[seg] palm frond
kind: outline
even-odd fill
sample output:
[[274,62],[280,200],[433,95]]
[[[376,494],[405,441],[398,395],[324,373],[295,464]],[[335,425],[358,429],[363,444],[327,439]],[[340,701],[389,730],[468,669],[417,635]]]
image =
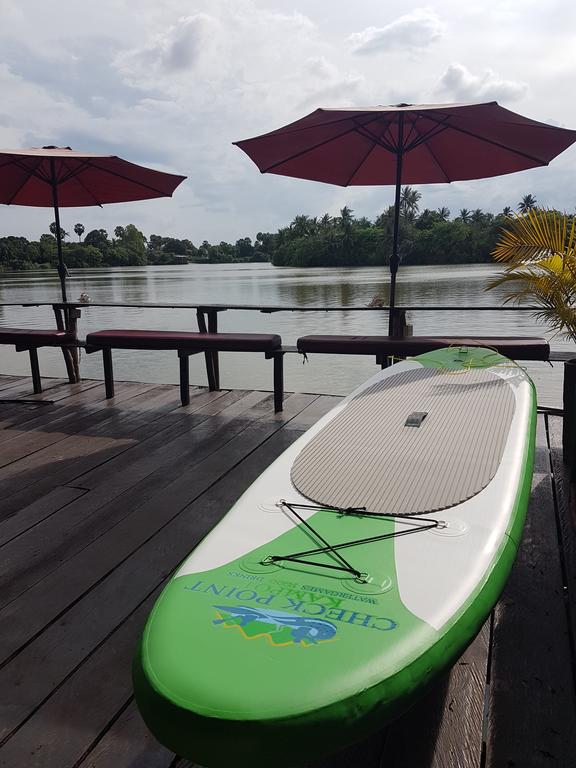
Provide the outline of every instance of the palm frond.
[[576,220],[554,210],[540,209],[533,209],[524,214],[515,214],[508,219],[506,228],[502,229],[500,238],[492,253],[493,258],[498,261],[503,261],[518,264],[537,261],[557,255],[563,258],[570,255],[574,256],[576,252]]

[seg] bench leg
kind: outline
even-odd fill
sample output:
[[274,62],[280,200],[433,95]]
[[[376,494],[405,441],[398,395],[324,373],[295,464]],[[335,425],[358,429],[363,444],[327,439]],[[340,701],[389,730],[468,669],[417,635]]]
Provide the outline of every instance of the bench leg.
[[180,393],[182,406],[186,406],[190,404],[189,381],[189,355],[183,352],[179,352],[180,380]]
[[213,365],[213,353],[210,351],[206,351],[205,354],[206,367],[209,389],[211,391],[219,391],[219,381],[217,381]]
[[62,352],[65,364],[68,377],[69,383],[77,383],[78,379],[76,374],[75,363],[71,349],[67,347],[62,347]]
[[33,384],[33,390],[36,395],[42,392],[41,380],[39,367],[38,354],[37,348],[30,348],[29,353],[31,368],[31,372]]
[[113,376],[112,353],[111,348],[103,348],[102,351],[103,356],[104,372],[106,398],[109,399],[114,397],[114,380]]
[[[212,368],[214,379],[215,390],[220,391],[219,362],[219,356],[217,351],[213,351],[211,354],[212,360]],[[217,312],[213,310],[208,310],[208,333],[218,333],[218,316]]]
[[281,352],[273,355],[274,365],[274,372],[273,376],[274,380],[274,409],[275,413],[281,412],[283,409],[284,386],[283,381],[283,360],[284,354]]

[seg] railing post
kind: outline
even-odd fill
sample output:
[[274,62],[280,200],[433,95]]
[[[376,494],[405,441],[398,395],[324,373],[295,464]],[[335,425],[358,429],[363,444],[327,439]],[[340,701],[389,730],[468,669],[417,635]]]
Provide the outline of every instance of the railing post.
[[575,462],[576,456],[576,358],[572,358],[564,363],[563,404],[564,415],[563,418],[563,433],[562,437],[563,449],[563,460],[569,466],[571,479],[575,479],[576,471]]
[[[81,315],[80,310],[75,307],[68,307],[62,304],[53,304],[52,306],[58,330],[65,331],[73,336],[74,341],[77,341],[77,320]],[[79,362],[78,351],[77,347],[62,347],[62,352],[65,363],[69,381],[71,383],[76,383],[80,381]]]

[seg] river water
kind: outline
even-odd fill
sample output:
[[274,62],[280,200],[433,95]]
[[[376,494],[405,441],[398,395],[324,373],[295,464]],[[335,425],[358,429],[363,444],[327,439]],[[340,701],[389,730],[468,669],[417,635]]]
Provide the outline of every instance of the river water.
[[[69,298],[76,301],[83,291],[95,302],[243,304],[285,306],[365,306],[377,295],[387,304],[389,279],[387,268],[276,268],[268,264],[189,265],[75,270],[69,282]],[[485,292],[486,282],[500,270],[494,265],[449,265],[437,266],[401,267],[398,276],[398,305],[428,305],[455,306],[454,312],[429,311],[409,313],[415,334],[492,335],[545,335],[555,349],[575,349],[535,321],[530,312],[464,312],[458,308],[467,305],[500,306],[503,297],[496,291]],[[284,344],[294,344],[298,336],[309,334],[387,334],[387,312],[355,312],[350,309],[339,312],[286,312],[267,314],[244,311],[228,311],[219,314],[219,330],[273,333],[281,334]],[[305,365],[298,354],[285,356],[285,391],[345,394],[378,370],[372,357],[312,355]],[[195,310],[139,308],[85,307],[78,327],[81,339],[90,330],[125,328],[197,330]],[[177,353],[120,351],[113,352],[116,380],[176,383],[178,379]],[[257,354],[221,354],[221,383],[224,388],[272,389],[272,362]],[[59,300],[59,287],[55,273],[25,272],[0,275],[0,302],[47,302]],[[28,308],[0,306],[0,325],[15,327],[54,327],[51,307]],[[540,402],[550,405],[560,405],[562,365],[532,364],[527,367],[538,385]],[[0,373],[29,373],[28,356],[0,346]],[[40,349],[41,372],[46,376],[64,376],[63,358],[58,350]],[[81,374],[87,378],[102,378],[102,356],[81,354]],[[206,385],[206,378],[202,355],[190,357],[191,383]]]

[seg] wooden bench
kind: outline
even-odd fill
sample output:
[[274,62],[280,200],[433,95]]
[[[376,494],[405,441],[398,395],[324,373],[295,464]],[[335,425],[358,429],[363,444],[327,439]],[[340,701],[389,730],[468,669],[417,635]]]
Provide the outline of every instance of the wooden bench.
[[306,354],[311,353],[375,355],[377,363],[384,367],[387,363],[387,358],[394,357],[406,358],[450,346],[478,346],[491,348],[503,355],[515,360],[535,360],[548,361],[550,356],[550,348],[545,339],[536,337],[475,337],[453,336],[411,336],[401,337],[379,336],[323,335],[307,335],[297,339],[297,348],[300,353]]
[[18,352],[25,351],[29,352],[33,385],[33,390],[35,394],[42,392],[41,380],[37,350],[41,347],[76,347],[77,343],[74,334],[65,330],[53,329],[49,330],[2,327],[0,331],[0,344],[14,345]]
[[266,358],[274,360],[274,412],[282,411],[283,404],[283,353],[280,336],[275,334],[229,333],[211,333],[145,330],[110,330],[89,333],[86,338],[86,353],[103,352],[104,373],[107,399],[114,396],[114,385],[112,361],[112,349],[152,350],[177,350],[180,363],[180,389],[182,405],[189,405],[189,355],[205,352],[209,390],[215,391],[220,389],[218,365],[214,353],[227,351],[242,352],[263,352]]

